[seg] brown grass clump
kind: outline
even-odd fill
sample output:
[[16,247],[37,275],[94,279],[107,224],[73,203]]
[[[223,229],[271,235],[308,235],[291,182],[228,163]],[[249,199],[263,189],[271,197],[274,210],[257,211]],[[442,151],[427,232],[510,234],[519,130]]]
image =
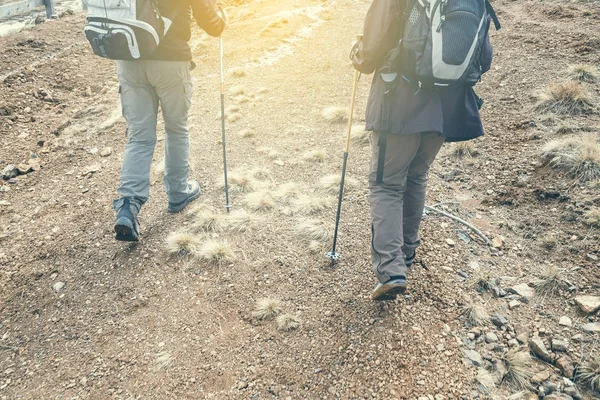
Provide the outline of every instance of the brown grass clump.
[[289,21],[285,18],[280,18],[279,20],[273,21],[268,24],[261,30],[260,35],[262,36],[267,34],[278,28],[280,28],[289,23]]
[[[231,171],[228,175],[228,179],[229,189],[230,193],[234,194],[239,193],[248,193],[253,191],[257,189],[259,185],[257,181],[252,177],[248,171],[239,170],[237,171]],[[219,186],[223,191],[225,187],[224,182],[220,182]]]
[[594,83],[600,79],[600,72],[598,68],[592,65],[586,64],[577,64],[569,66],[568,71],[568,77],[573,80],[583,82],[590,83]]
[[535,291],[536,295],[546,298],[547,297],[551,297],[559,294],[560,290],[563,285],[564,279],[560,270],[553,266],[547,269],[539,281],[534,284]]
[[323,150],[314,150],[306,152],[303,155],[303,159],[306,161],[318,163],[323,163],[327,157],[327,153]]
[[246,70],[242,67],[234,67],[229,70],[229,75],[236,78],[239,78],[247,76],[247,74]]
[[324,242],[329,240],[331,236],[330,230],[321,221],[312,219],[308,219],[300,223],[296,226],[296,231],[298,235],[309,241],[313,241]]
[[279,329],[285,331],[290,331],[298,329],[301,325],[301,321],[298,316],[289,314],[284,314],[277,317],[277,324]]
[[[246,94],[246,88],[243,86],[234,86],[230,88],[229,87],[228,94],[232,96],[241,96]],[[235,111],[239,111],[239,108],[238,110]]]
[[345,107],[335,106],[326,108],[322,113],[322,117],[328,122],[333,123],[342,123],[347,121],[349,117],[349,110]]
[[571,137],[552,141],[548,143],[543,147],[541,156],[545,165],[553,169],[562,171],[583,182],[589,182],[600,178],[600,145],[597,135],[589,134],[577,137]]
[[239,136],[243,138],[250,138],[255,137],[255,131],[247,129],[246,129],[239,131],[238,136]]
[[219,232],[222,228],[222,215],[216,213],[210,210],[203,210],[203,211],[198,212],[193,224],[195,228],[201,231],[208,232]]
[[275,206],[275,201],[273,197],[272,192],[267,190],[263,190],[256,192],[247,194],[244,200],[245,203],[249,208],[252,212],[266,212],[272,210]]
[[586,386],[593,391],[600,392],[600,357],[597,355],[593,355],[592,357],[584,361],[578,366],[576,376],[576,381],[581,384]]
[[369,145],[371,141],[371,132],[364,129],[367,128],[363,125],[354,125],[351,130],[351,142],[360,145]]
[[475,148],[473,142],[469,141],[457,142],[453,147],[452,152],[455,157],[459,159],[468,158],[472,158],[478,155],[479,153]]
[[479,267],[474,269],[467,282],[469,286],[476,290],[480,292],[484,292],[490,290],[490,282],[492,278],[489,271]]
[[479,388],[482,390],[484,394],[489,394],[495,389],[496,385],[496,378],[493,373],[482,368],[480,368],[477,375],[476,380],[479,385]]
[[519,351],[515,349],[505,353],[502,359],[505,365],[507,371],[502,381],[505,382],[510,386],[520,390],[526,388],[534,374],[532,367],[532,360],[530,354],[525,351]]
[[260,180],[266,180],[270,178],[271,177],[271,173],[268,169],[260,167],[252,168],[249,172],[252,177],[257,179]]
[[466,319],[469,324],[473,326],[483,326],[487,324],[490,318],[484,306],[480,304],[470,303],[463,307],[462,314]]
[[333,203],[332,199],[328,197],[323,197],[311,195],[302,195],[295,199],[292,203],[295,212],[302,214],[315,214],[325,210],[332,207]]
[[219,242],[212,240],[208,240],[200,249],[198,255],[203,259],[209,262],[219,264],[230,261],[232,261],[235,257],[233,250],[229,244],[223,242]]
[[302,189],[300,185],[294,182],[289,182],[279,186],[272,194],[275,199],[279,202],[286,204],[288,204],[302,192]]
[[166,240],[166,248],[168,253],[172,255],[178,256],[195,255],[198,251],[200,244],[196,237],[188,233],[179,232],[177,233],[173,233],[168,236]]
[[282,312],[281,302],[279,300],[271,298],[264,298],[257,301],[255,308],[252,314],[253,317],[258,320],[269,320],[274,318]]
[[[335,194],[339,193],[341,179],[341,175],[336,174],[332,174],[324,177],[319,181],[319,185],[322,189],[328,193]],[[346,174],[345,180],[344,191],[349,192],[357,189],[361,185],[357,179],[350,177]]]
[[223,228],[229,232],[236,233],[240,233],[245,232],[251,230],[253,225],[257,222],[258,218],[255,215],[251,214],[244,210],[235,210],[226,216],[223,222]]
[[586,212],[584,216],[584,222],[588,225],[594,227],[600,228],[600,208],[598,208],[594,207]]
[[589,112],[592,109],[593,105],[591,96],[587,89],[577,82],[567,82],[552,85],[547,88],[541,93],[539,102],[534,109],[539,112],[550,112],[562,115],[575,115]]

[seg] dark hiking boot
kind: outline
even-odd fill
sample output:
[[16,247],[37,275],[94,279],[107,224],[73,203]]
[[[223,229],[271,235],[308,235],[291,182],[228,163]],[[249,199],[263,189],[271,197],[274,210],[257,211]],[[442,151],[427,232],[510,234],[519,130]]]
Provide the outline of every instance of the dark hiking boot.
[[134,242],[139,241],[139,222],[137,217],[141,207],[141,203],[134,198],[121,198],[113,202],[113,208],[117,213],[116,221],[114,227],[115,235],[115,239],[119,241]]
[[183,210],[187,205],[200,196],[201,192],[200,187],[197,181],[193,180],[188,183],[186,191],[187,197],[183,201],[176,203],[169,202],[168,207],[168,213],[177,213]]
[[395,300],[398,294],[402,294],[406,291],[407,285],[406,277],[402,276],[396,276],[384,283],[378,283],[373,291],[371,298],[375,301]]
[[415,252],[411,255],[413,256],[406,256],[405,260],[405,264],[407,268],[410,268],[415,260],[416,252]]

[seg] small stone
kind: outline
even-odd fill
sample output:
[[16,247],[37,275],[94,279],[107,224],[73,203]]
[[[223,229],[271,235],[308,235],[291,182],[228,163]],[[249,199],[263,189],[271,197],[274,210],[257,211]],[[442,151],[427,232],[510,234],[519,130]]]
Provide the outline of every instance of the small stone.
[[57,293],[59,293],[65,287],[65,283],[63,282],[56,282],[53,286],[53,290]]
[[564,390],[563,390],[565,394],[570,396],[577,400],[581,399],[583,397],[582,396],[577,387],[573,385],[572,385],[565,387]]
[[510,293],[514,293],[522,297],[522,299],[525,303],[529,303],[532,298],[533,298],[535,294],[535,290],[527,285],[528,284],[523,283],[512,287],[509,290]]
[[582,326],[582,328],[585,332],[590,333],[600,333],[600,323],[596,322],[597,323],[589,323]]
[[588,314],[594,313],[600,309],[600,297],[594,296],[579,296],[574,299],[577,304],[578,304],[582,311]]
[[449,238],[448,237],[445,241],[450,247],[454,247],[455,245],[455,241]]
[[0,206],[5,207],[7,207],[12,205],[13,204],[6,200],[0,200]]
[[486,343],[494,343],[498,342],[498,336],[493,332],[488,332],[487,334],[486,332],[485,339]]
[[8,165],[3,169],[2,174],[2,179],[5,180],[9,180],[14,178],[18,176],[19,172],[18,168],[14,165]]
[[518,347],[519,345],[519,341],[516,339],[510,339],[508,342],[509,347]]
[[248,386],[248,382],[244,381],[239,381],[237,385],[237,389],[240,390],[246,389]]
[[540,337],[535,336],[530,340],[529,345],[533,353],[538,357],[543,360],[547,362],[552,362],[552,356],[548,350],[547,350],[545,345],[543,341]]
[[583,340],[583,335],[581,334],[575,334],[571,339],[573,342],[578,343],[582,342]]
[[497,249],[501,249],[504,245],[505,240],[504,238],[500,236],[501,237],[496,237],[492,239],[492,246]]
[[564,393],[553,393],[544,397],[544,400],[574,400],[572,397]]
[[113,152],[113,148],[111,147],[106,147],[100,152],[100,156],[103,157],[109,157]]
[[465,350],[464,353],[466,358],[470,361],[476,366],[478,366],[478,367],[483,365],[483,359],[481,355],[479,353],[474,350]]
[[562,316],[559,321],[559,325],[571,328],[572,326],[572,319],[567,316]]
[[540,384],[545,381],[549,379],[552,373],[548,370],[544,370],[536,374],[531,378],[531,382],[536,384]]
[[597,261],[598,260],[598,256],[597,256],[593,254],[589,253],[585,256],[587,256],[587,258],[593,261]]
[[572,379],[574,375],[574,366],[572,360],[567,356],[563,356],[557,360],[556,365],[562,372],[564,376],[570,379]]
[[490,319],[493,324],[499,328],[501,328],[506,325],[507,325],[508,322],[505,317],[497,313],[490,318]]
[[551,347],[553,351],[558,352],[566,352],[567,350],[568,344],[567,342],[563,340],[553,339],[551,343]]
[[101,168],[102,167],[98,164],[94,164],[84,168],[82,172],[82,175],[86,175],[98,172]]
[[519,307],[521,304],[521,302],[517,300],[513,300],[509,302],[508,306],[510,310],[512,310]]

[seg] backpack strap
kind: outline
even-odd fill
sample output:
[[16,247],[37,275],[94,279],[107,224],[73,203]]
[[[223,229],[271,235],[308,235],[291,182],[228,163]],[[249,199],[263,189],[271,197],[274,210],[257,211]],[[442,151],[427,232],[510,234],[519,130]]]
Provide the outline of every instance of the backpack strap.
[[491,18],[494,23],[496,30],[500,30],[501,29],[501,25],[498,18],[496,13],[489,0],[486,0],[486,9]]

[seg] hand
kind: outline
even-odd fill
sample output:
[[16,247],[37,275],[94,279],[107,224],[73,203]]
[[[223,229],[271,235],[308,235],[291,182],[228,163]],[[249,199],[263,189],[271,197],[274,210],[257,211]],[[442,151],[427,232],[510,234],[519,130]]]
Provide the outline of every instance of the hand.
[[359,47],[361,43],[361,39],[359,39],[354,41],[353,41],[351,50],[350,55],[350,60],[353,60],[355,56],[359,51]]
[[221,4],[218,3],[217,5],[218,9],[217,8],[217,13],[219,16],[223,21],[225,25],[225,29],[227,27],[228,23],[228,15]]

